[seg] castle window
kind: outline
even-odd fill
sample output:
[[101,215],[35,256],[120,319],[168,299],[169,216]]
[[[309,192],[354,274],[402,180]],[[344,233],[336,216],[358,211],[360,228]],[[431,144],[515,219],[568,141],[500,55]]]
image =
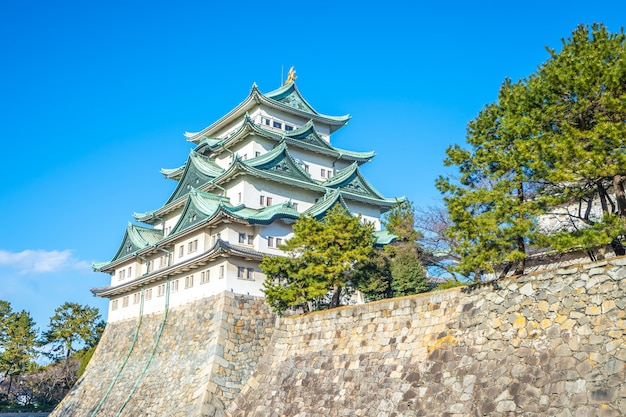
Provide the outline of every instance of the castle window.
[[237,276],[239,278],[244,278],[245,272],[245,268],[243,267],[238,267],[238,271]]
[[160,297],[164,295],[165,293],[165,284],[164,284],[157,286],[157,296]]
[[295,128],[292,126],[287,124],[286,123],[284,127],[285,131],[291,131]]
[[268,247],[275,247],[274,244],[274,237],[269,236],[267,237]]
[[260,205],[263,206],[265,205],[265,196],[261,195],[260,198]]
[[238,194],[238,202],[241,203],[242,201],[242,194],[240,191]]
[[197,239],[193,241],[188,243],[188,253],[191,253],[197,251],[198,247],[198,241]]
[[277,121],[273,121],[273,126],[274,128],[278,128],[281,129],[282,127],[282,123]]
[[267,118],[263,118],[263,124],[269,126],[270,126],[270,119]]
[[251,280],[252,278],[253,280],[253,268],[247,268],[247,273],[246,278]]
[[148,288],[150,289],[146,289],[145,294],[145,300],[151,300],[152,298],[152,288]]
[[272,199],[271,197],[267,197],[266,200],[266,204],[267,206],[271,206],[272,204]]
[[133,304],[138,304],[140,301],[140,293],[134,293],[133,296]]
[[256,157],[260,156],[260,152],[259,151],[255,151],[255,157]]
[[209,282],[209,277],[210,271],[209,270],[201,272],[201,279],[200,284],[204,284]]
[[122,299],[122,308],[128,307],[129,303],[129,296],[124,296]]
[[239,243],[243,244],[245,243],[246,235],[245,233],[239,233]]
[[309,173],[309,165],[305,164],[302,165],[305,172],[308,173]]
[[183,257],[184,255],[184,245],[181,245],[179,248],[179,257]]
[[193,287],[194,283],[194,276],[192,275],[190,275],[185,278],[185,288],[187,289]]
[[324,178],[326,177],[326,170],[322,168],[321,171],[321,177]]
[[253,245],[253,235],[249,235],[251,234],[247,235],[247,244],[249,245]]
[[224,267],[222,264],[220,267],[220,272],[219,276],[220,280],[222,278],[224,278]]
[[111,305],[111,310],[117,310],[118,308],[118,300],[112,300]]
[[281,245],[282,243],[282,239],[280,238],[276,238],[276,245],[277,247]]
[[126,252],[130,252],[132,249],[132,245],[129,244],[126,248]]
[[171,292],[175,292],[178,291],[179,287],[179,280],[175,280],[170,282],[170,290]]
[[131,265],[128,269],[128,277],[131,278],[132,278],[132,267]]
[[247,154],[244,154],[243,156],[243,160],[247,160],[248,158],[247,159]]
[[297,212],[298,208],[298,203],[292,203],[294,210],[296,210]]

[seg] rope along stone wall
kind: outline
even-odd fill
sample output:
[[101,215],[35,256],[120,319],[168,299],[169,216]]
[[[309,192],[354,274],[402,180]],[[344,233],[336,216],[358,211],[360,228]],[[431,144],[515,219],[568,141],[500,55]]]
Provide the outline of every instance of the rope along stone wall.
[[[168,311],[159,342],[155,343],[165,316],[161,314],[144,316],[138,328],[137,319],[108,324],[98,347],[84,375],[50,416],[57,417],[167,416],[220,416],[256,367],[257,361],[266,350],[274,327],[274,317],[266,306],[262,298],[224,293]],[[136,332],[136,344],[132,347]]]

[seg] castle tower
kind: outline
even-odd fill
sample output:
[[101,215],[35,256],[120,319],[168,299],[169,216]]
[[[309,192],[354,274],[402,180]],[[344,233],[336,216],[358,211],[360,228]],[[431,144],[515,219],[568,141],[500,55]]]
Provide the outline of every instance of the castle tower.
[[[396,199],[385,198],[362,175],[358,167],[374,158],[374,153],[348,151],[331,146],[331,135],[347,123],[351,116],[329,116],[316,112],[300,93],[293,78],[286,85],[263,95],[254,84],[246,99],[214,123],[197,133],[185,133],[186,139],[196,145],[180,168],[160,170],[166,179],[177,181],[177,187],[163,206],[153,211],[134,214],[136,221],[144,225],[129,224],[118,250],[109,262],[94,264],[94,269],[111,275],[111,285],[92,289],[93,294],[110,299],[108,321],[113,322],[178,306],[226,291],[262,297],[264,275],[258,266],[264,254],[281,255],[280,245],[292,236],[292,224],[302,213],[321,218],[336,202],[380,228],[380,215],[396,204]],[[382,244],[386,234],[381,232],[377,236]]]

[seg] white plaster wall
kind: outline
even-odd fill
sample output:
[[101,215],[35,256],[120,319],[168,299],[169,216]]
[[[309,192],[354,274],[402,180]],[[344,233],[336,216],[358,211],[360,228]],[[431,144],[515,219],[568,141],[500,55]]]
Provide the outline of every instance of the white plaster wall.
[[[229,199],[231,204],[235,206],[242,204],[245,204],[245,182],[243,178],[239,177],[234,181],[230,182],[226,188],[226,195]],[[241,198],[239,197],[241,192]]]
[[335,159],[329,156],[321,155],[299,149],[295,147],[291,147],[289,151],[296,161],[301,164],[305,164],[309,166],[309,173],[314,180],[326,180],[327,177],[321,177],[321,169],[333,172],[333,176],[335,172],[333,165]]
[[[111,286],[116,286],[122,284],[131,280],[138,276],[138,267],[141,271],[141,263],[137,262],[136,258],[132,258],[115,268],[114,274],[111,277]],[[120,280],[120,272],[124,270],[124,278]]]
[[284,252],[274,247],[268,247],[268,237],[274,237],[274,242],[276,238],[281,238],[283,244],[289,239],[294,236],[291,225],[288,225],[282,222],[276,222],[269,225],[260,226],[258,234],[258,250],[263,253],[278,255],[284,254]]
[[380,220],[380,209],[374,206],[362,203],[346,200],[346,204],[347,204],[350,211],[355,214],[361,214],[363,220],[374,223],[375,230],[380,230],[381,225]]
[[[201,253],[205,251],[205,234],[204,230],[200,230],[190,234],[185,235],[180,239],[176,240],[174,247],[172,251],[174,255],[174,264],[180,263],[197,256]],[[196,241],[197,239],[197,249],[192,252],[189,251],[189,243]],[[183,256],[180,256],[180,248],[183,247]]]
[[[264,296],[263,292],[261,291],[265,277],[260,268],[256,262],[234,258],[230,258],[228,269],[228,273],[226,285],[228,291],[232,291],[234,293],[257,296]],[[238,267],[242,267],[246,269],[243,278],[238,278]],[[252,268],[252,279],[247,279],[247,269]]]
[[315,199],[321,197],[321,194],[313,191],[288,186],[274,182],[255,178],[253,183],[249,183],[250,186],[246,189],[246,194],[252,198],[246,200],[249,207],[256,208],[261,208],[260,199],[261,195],[272,197],[272,205],[274,205],[288,201],[291,201],[298,204],[298,211],[302,212],[308,209],[315,203]]
[[165,218],[165,225],[164,230],[169,230],[171,231],[178,222],[182,213],[184,206],[180,206],[182,207],[174,212],[168,214]]

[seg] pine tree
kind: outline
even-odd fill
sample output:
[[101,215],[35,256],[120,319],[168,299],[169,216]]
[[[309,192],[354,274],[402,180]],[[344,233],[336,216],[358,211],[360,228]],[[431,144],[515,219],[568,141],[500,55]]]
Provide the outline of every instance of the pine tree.
[[459,244],[457,248],[461,257],[456,269],[461,273],[479,278],[484,271],[492,271],[494,265],[514,268],[514,273],[523,273],[529,245],[541,247],[549,246],[564,251],[574,249],[596,249],[611,242],[617,254],[625,253],[620,240],[626,232],[626,197],[624,191],[626,155],[623,151],[626,139],[626,65],[624,33],[610,35],[604,26],[595,24],[590,31],[588,26],[579,26],[563,44],[561,51],[549,50],[550,58],[534,74],[516,83],[506,80],[501,87],[497,102],[487,105],[469,125],[467,139],[470,149],[464,149],[457,145],[448,148],[445,164],[459,168],[460,176],[455,179],[439,177],[437,187],[443,193],[452,224],[447,234]]
[[362,222],[360,216],[354,217],[338,204],[328,211],[321,222],[309,216],[303,216],[295,222],[293,228],[294,236],[279,248],[289,253],[287,257],[265,257],[260,265],[267,278],[264,284],[264,290],[268,304],[279,314],[290,306],[301,306],[307,311],[311,311],[327,294],[331,294],[328,305],[331,309],[340,305],[342,290],[346,290],[350,275],[356,264],[366,260],[371,256],[373,248],[373,225]]

